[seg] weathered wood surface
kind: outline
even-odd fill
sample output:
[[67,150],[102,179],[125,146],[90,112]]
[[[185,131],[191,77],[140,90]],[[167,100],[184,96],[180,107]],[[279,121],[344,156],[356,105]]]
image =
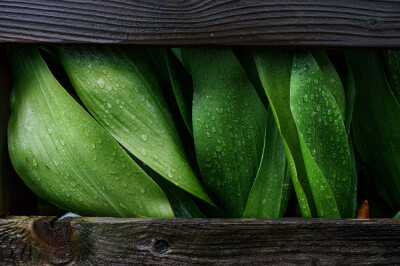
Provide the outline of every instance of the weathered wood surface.
[[10,217],[0,220],[0,261],[4,264],[91,264],[95,265],[114,264],[227,264],[332,264],[346,265],[375,264],[400,264],[400,219],[370,220],[284,219],[261,220],[253,219],[126,219],[100,218],[72,218],[54,222],[51,217]]
[[248,45],[288,45],[335,46],[400,47],[400,2],[396,0],[377,1],[373,0],[326,0],[322,1],[308,0],[297,1],[285,0],[114,0],[66,0],[62,1],[44,0],[2,0],[0,4],[0,42],[52,42],[123,43],[169,45],[183,46],[188,45],[223,45],[227,46]]

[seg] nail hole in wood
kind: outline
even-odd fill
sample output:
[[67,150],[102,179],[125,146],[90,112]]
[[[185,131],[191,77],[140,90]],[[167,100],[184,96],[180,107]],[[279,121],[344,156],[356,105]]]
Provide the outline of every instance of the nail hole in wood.
[[369,20],[368,18],[368,23],[370,27],[371,28],[375,28],[373,29],[380,27],[381,24],[380,21],[379,21],[375,18],[370,18]]
[[162,253],[166,253],[164,252],[168,251],[169,247],[169,243],[165,240],[159,239],[154,242],[154,248],[157,252]]

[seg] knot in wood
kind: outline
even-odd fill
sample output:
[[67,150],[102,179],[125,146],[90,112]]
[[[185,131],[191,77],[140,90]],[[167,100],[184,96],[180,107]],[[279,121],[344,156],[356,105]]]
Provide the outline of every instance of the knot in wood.
[[154,248],[157,252],[162,253],[164,253],[168,251],[169,247],[169,245],[167,241],[162,239],[161,239],[154,241]]
[[57,248],[63,247],[69,244],[72,234],[72,230],[70,224],[67,222],[56,222],[45,220],[38,220],[33,223],[33,230],[35,234],[40,241],[46,245],[50,247]]
[[368,20],[368,24],[371,29],[376,29],[380,27],[381,26],[381,22],[378,19],[374,18],[369,18]]
[[74,253],[71,247],[72,230],[71,226],[69,222],[60,222],[53,220],[49,220],[48,218],[45,218],[34,221],[32,228],[33,234],[37,241],[36,243],[37,247],[40,252],[42,257],[46,259],[47,263],[58,265],[62,265],[66,264],[70,262],[74,259]]

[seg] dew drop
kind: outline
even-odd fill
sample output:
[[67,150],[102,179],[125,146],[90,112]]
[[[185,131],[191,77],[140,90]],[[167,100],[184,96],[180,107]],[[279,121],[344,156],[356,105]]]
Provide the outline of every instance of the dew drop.
[[173,175],[170,168],[167,170],[167,176],[171,178],[173,177]]

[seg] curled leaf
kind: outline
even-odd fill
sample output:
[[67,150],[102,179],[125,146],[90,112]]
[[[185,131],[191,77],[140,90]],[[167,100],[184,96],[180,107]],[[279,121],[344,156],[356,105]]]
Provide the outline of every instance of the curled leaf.
[[316,215],[315,204],[311,192],[310,186],[308,181],[296,125],[290,109],[290,82],[292,63],[293,59],[292,52],[287,50],[276,50],[270,49],[268,50],[254,50],[253,52],[255,61],[262,84],[269,101],[270,106],[274,115],[277,126],[281,135],[282,141],[285,149],[291,176],[301,212],[303,217],[310,217]]
[[231,50],[227,49],[191,49],[190,63],[194,86],[193,113],[193,131],[196,153],[202,177],[207,188],[211,193],[217,204],[229,217],[241,217],[245,209],[250,190],[257,173],[261,160],[264,143],[266,120],[266,111],[247,75]]
[[212,203],[195,174],[190,164],[156,78],[156,72],[146,51],[141,49],[134,49],[124,50],[114,47],[74,46],[57,47],[57,53],[77,93],[85,106],[98,122],[120,143],[136,157],[162,176],[177,186],[207,202]]
[[174,217],[173,212],[165,195],[155,182],[146,175],[140,167],[136,165],[114,139],[65,91],[54,77],[43,60],[35,47],[14,48],[11,58],[14,78],[14,86],[11,98],[11,114],[9,123],[8,140],[10,155],[14,168],[28,186],[39,196],[45,200],[61,208],[87,216],[153,217]]
[[330,217],[340,218],[346,211],[351,183],[351,159],[348,140],[344,123],[343,102],[342,109],[336,100],[338,95],[344,95],[343,86],[332,86],[328,75],[321,68],[309,51],[299,52],[295,54],[292,71],[290,94],[290,107],[298,130],[302,152],[313,197],[319,217]]
[[400,105],[389,85],[385,75],[383,62],[379,52],[370,50],[354,50],[345,52],[353,73],[357,96],[355,100],[352,123],[353,137],[356,148],[361,157],[371,170],[371,174],[376,180],[375,184],[380,192],[380,196],[384,198],[393,209],[400,209],[400,203]]
[[271,110],[269,108],[267,118],[267,124],[264,141],[263,155],[257,174],[250,192],[245,211],[243,217],[260,218],[277,218],[282,217],[286,209],[292,190],[292,185],[284,147]]

